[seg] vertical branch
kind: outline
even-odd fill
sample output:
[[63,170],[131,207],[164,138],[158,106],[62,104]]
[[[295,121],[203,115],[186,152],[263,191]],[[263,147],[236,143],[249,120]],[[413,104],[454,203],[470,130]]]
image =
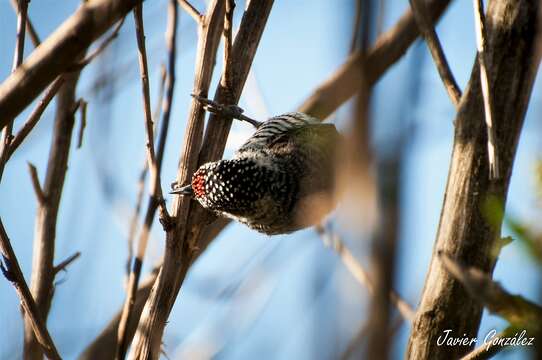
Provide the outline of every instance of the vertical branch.
[[480,66],[480,81],[482,92],[484,109],[485,121],[487,129],[487,148],[489,164],[489,178],[495,180],[501,178],[500,164],[498,156],[498,152],[496,139],[497,139],[494,121],[494,107],[491,80],[489,77],[486,50],[486,41],[487,37],[483,4],[483,0],[473,0],[475,19],[476,38],[478,57],[478,62]]
[[[29,17],[27,15],[26,17],[26,29],[33,44],[36,48],[41,42],[41,41]],[[18,0],[10,0],[12,6],[14,10],[18,13],[19,13],[20,9],[19,5]],[[29,0],[23,0],[24,4],[25,2],[27,7]]]
[[[166,321],[197,249],[197,244],[203,232],[206,214],[196,207],[189,209],[190,201],[184,197],[177,197],[173,207],[176,219],[175,227],[167,232],[164,263],[145,307],[130,359],[157,358]],[[213,99],[220,103],[230,94],[234,104],[238,101],[269,14],[273,1],[251,1],[241,21],[240,28],[232,48],[232,88],[229,94],[220,85]],[[221,156],[231,124],[231,120],[211,115],[199,157],[199,162],[214,160]],[[195,169],[198,147],[189,141],[192,137],[198,143],[202,129],[201,124],[195,126],[190,120],[185,138],[185,157],[177,176],[178,183],[186,183]],[[199,87],[192,92],[197,95],[205,96]],[[197,113],[203,110],[201,105],[192,105],[197,109]],[[220,14],[223,18],[224,6],[222,2]],[[198,133],[193,133],[196,128]]]
[[[46,321],[49,311],[54,291],[53,283],[55,278],[54,259],[57,217],[64,183],[65,180],[75,118],[74,110],[76,105],[76,86],[80,73],[74,73],[66,76],[66,81],[59,91],[57,103],[57,109],[52,142],[43,191],[45,201],[38,204],[35,227],[33,258],[33,266],[31,280],[31,290],[42,318]],[[25,318],[25,340],[24,347],[25,359],[37,359],[42,357],[41,349],[32,329],[32,323]]]
[[34,300],[26,282],[6,231],[0,218],[0,251],[3,258],[3,264],[0,260],[0,267],[5,277],[14,285],[20,300],[25,315],[25,319],[29,323],[42,350],[50,359],[61,359],[54,343],[48,331],[44,320]]
[[540,57],[536,51],[537,17],[540,4],[539,0],[503,0],[490,2],[488,10],[488,32],[486,55],[491,68],[487,69],[493,76],[494,87],[495,121],[499,129],[497,136],[502,178],[494,182],[488,177],[487,146],[487,134],[484,122],[483,99],[480,89],[480,67],[475,63],[468,86],[463,96],[456,120],[456,127],[451,162],[437,236],[420,303],[408,345],[407,359],[440,359],[459,358],[473,349],[469,346],[437,347],[437,340],[447,328],[464,337],[476,337],[482,313],[482,307],[476,300],[469,297],[462,285],[444,269],[438,257],[439,251],[449,254],[453,259],[491,274],[496,261],[494,249],[500,236],[502,219],[488,219],[484,210],[489,199],[497,199],[504,209],[516,150]]
[[221,85],[230,91],[231,87],[232,77],[233,76],[232,71],[233,68],[231,56],[232,48],[232,38],[233,18],[233,14],[235,6],[235,0],[226,0],[225,11],[224,27],[223,31],[224,49],[224,55],[223,59],[224,67],[223,75],[221,79]]
[[[124,359],[132,338],[128,336],[127,328],[130,321],[138,322],[139,318],[133,319],[134,313],[134,308],[143,261],[156,210],[160,207],[160,218],[163,219],[165,226],[169,218],[161,192],[160,173],[169,124],[175,79],[176,39],[178,12],[178,6],[176,0],[170,0],[168,7],[168,25],[166,36],[168,51],[168,69],[166,81],[166,98],[163,104],[163,116],[159,138],[157,154],[153,161],[151,151],[148,151],[149,157],[148,167],[151,171],[151,193],[139,241],[136,255],[129,278],[126,298],[118,329],[118,342],[117,359]],[[136,29],[140,54],[140,62],[142,74],[142,79],[148,78],[147,72],[142,13],[142,5],[135,7],[134,14],[136,21]],[[148,83],[146,87],[143,79],[145,110],[147,118],[147,132],[149,128],[150,105]],[[147,139],[155,139],[151,127],[151,133],[147,135]],[[154,151],[154,143],[146,145]]]
[[[12,74],[21,65],[24,53],[24,45],[27,15],[28,4],[29,0],[18,0],[18,7],[17,30],[15,50],[14,52],[12,68]],[[1,180],[10,149],[11,142],[13,137],[12,134],[14,117],[8,119],[5,126],[2,131],[0,154],[0,180]]]

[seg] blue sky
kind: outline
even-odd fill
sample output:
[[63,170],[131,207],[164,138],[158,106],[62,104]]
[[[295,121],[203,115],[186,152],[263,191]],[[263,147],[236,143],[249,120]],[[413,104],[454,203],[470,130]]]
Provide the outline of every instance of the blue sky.
[[[331,359],[341,353],[366,316],[367,290],[359,286],[333,253],[323,246],[312,229],[286,236],[266,237],[235,223],[226,229],[191,270],[174,308],[165,335],[165,349],[171,357],[180,358],[197,350],[220,359],[264,358],[269,359]],[[89,101],[87,129],[82,150],[72,150],[57,229],[57,262],[79,250],[83,256],[62,276],[63,282],[57,286],[48,326],[61,351],[68,359],[75,358],[85,345],[99,333],[124,300],[123,281],[129,215],[135,200],[136,180],[144,158],[144,131],[133,22],[130,15],[111,49],[83,72],[78,93]],[[404,167],[403,210],[396,288],[413,306],[417,303],[424,281],[437,228],[452,146],[454,110],[424,44],[417,42],[374,88],[372,110],[375,146],[382,147],[396,139],[397,129],[405,123],[414,123],[416,130],[407,151]],[[293,110],[343,62],[348,52],[353,17],[352,0],[326,1],[276,1],[240,103],[248,115],[259,118]],[[28,280],[30,275],[35,203],[25,161],[33,161],[43,179],[48,153],[54,110],[50,105],[37,128],[7,166],[0,190],[0,213]],[[508,201],[508,212],[532,224],[541,215],[534,194],[534,161],[540,157],[540,83],[536,83],[520,143]],[[176,90],[170,130],[162,174],[164,190],[174,180],[191,92],[197,30],[191,18],[181,11],[179,29]],[[452,69],[462,89],[466,86],[475,53],[471,2],[455,1],[437,28]],[[494,275],[508,290],[536,299],[539,291],[537,269],[518,243],[504,248]],[[166,59],[164,39],[166,0],[145,2],[145,15],[152,98],[156,98],[160,64]],[[8,359],[22,347],[22,323],[14,290],[7,281],[0,281],[0,323],[7,324],[5,342],[0,342],[0,359]],[[30,15],[43,39],[77,8],[78,1],[37,0],[30,3]],[[11,49],[14,42],[15,17],[7,0],[0,0],[0,43],[4,49]],[[160,226],[154,226],[145,269],[159,260],[164,237]],[[389,0],[385,4],[384,30],[391,26],[409,5],[407,1]],[[248,124],[234,124],[227,149],[226,158],[252,131]],[[110,71],[113,63],[116,79],[109,92],[93,90],[94,80],[101,71]],[[347,242],[362,263],[368,264],[368,239]],[[394,358],[402,358],[409,328],[403,325],[395,345]],[[10,72],[12,52],[0,52],[0,77],[5,78]],[[480,334],[505,325],[497,317],[484,317]],[[348,103],[331,117],[338,123],[348,120]],[[499,355],[501,359],[524,358],[521,353]],[[238,2],[235,24],[239,23],[243,2]],[[204,9],[204,1],[193,1],[199,9]],[[413,88],[412,79],[418,77],[420,87]],[[414,91],[418,93],[418,101],[412,101]]]

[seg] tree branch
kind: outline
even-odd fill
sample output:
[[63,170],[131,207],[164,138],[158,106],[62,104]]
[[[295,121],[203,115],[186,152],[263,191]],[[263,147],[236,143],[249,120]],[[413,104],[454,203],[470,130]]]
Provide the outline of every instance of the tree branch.
[[505,319],[512,325],[516,327],[528,330],[533,333],[536,333],[542,329],[542,307],[517,295],[512,295],[502,288],[500,284],[492,280],[490,276],[475,268],[468,268],[453,259],[445,253],[438,253],[444,267],[451,275],[463,285],[471,297],[483,304],[489,311]]
[[[309,114],[320,119],[325,119],[343,103],[359,91],[359,85],[362,81],[361,62],[365,61],[366,72],[368,85],[372,86],[395,62],[403,56],[406,51],[420,34],[411,10],[408,10],[392,28],[378,38],[374,46],[363,57],[361,51],[357,51],[352,54],[338,71],[333,74],[300,106],[299,111]],[[429,0],[426,5],[428,20],[433,23],[437,21],[449,4],[450,0]]]
[[420,0],[410,0],[411,5],[415,19],[424,37],[440,76],[451,100],[455,107],[458,108],[461,97],[461,91],[453,75],[448,63],[434,27],[428,19],[426,12],[424,1]]
[[51,337],[48,331],[44,320],[34,300],[26,282],[12,247],[10,240],[0,218],[0,248],[3,258],[3,263],[0,261],[0,267],[4,275],[14,286],[20,299],[21,305],[24,310],[25,318],[29,323],[42,350],[46,354],[49,359],[60,360],[61,358]]
[[[32,42],[35,47],[39,46],[41,42],[39,37],[31,21],[27,14],[26,19],[26,30]],[[19,9],[18,0],[10,0],[11,4],[16,13],[19,13]]]
[[[41,315],[46,322],[54,291],[54,258],[56,234],[56,222],[64,183],[66,175],[75,117],[73,110],[76,105],[76,86],[79,76],[79,71],[66,76],[66,81],[59,91],[57,102],[57,109],[52,142],[43,189],[43,193],[46,200],[38,205],[36,217],[33,257],[33,265],[31,281],[31,290]],[[25,319],[25,343],[24,347],[25,359],[41,359],[42,355],[28,319]]]
[[[168,67],[166,97],[161,125],[157,155],[153,161],[153,154],[149,154],[149,161],[147,167],[151,169],[151,193],[145,218],[139,242],[138,249],[129,278],[126,300],[119,325],[117,359],[124,359],[132,338],[127,336],[127,326],[133,316],[133,309],[144,257],[156,210],[160,205],[161,211],[161,218],[167,223],[169,218],[161,190],[160,173],[169,124],[175,79],[176,41],[177,22],[178,12],[176,0],[170,0],[168,8],[168,27],[167,31],[168,61]],[[145,65],[142,68],[142,72],[146,73],[146,61],[142,14],[141,6],[137,6],[134,11],[136,18],[136,29],[138,37],[138,46]],[[148,84],[144,90],[145,112],[147,116],[147,131],[149,131],[150,107]],[[147,135],[147,141],[155,139],[151,128],[151,133]],[[148,149],[154,150],[154,143],[148,144]],[[133,321],[138,321],[139,317]]]
[[487,135],[483,118],[483,100],[480,90],[479,65],[475,64],[456,119],[456,126],[452,157],[437,237],[420,304],[408,345],[407,359],[440,359],[459,358],[473,349],[467,346],[447,347],[437,347],[437,339],[445,329],[450,329],[456,334],[463,334],[467,337],[476,337],[483,308],[476,300],[469,298],[461,284],[443,268],[437,254],[442,251],[465,264],[491,274],[496,260],[494,249],[500,242],[501,215],[491,221],[484,210],[489,200],[496,199],[504,208],[516,149],[540,56],[536,51],[537,18],[539,4],[537,0],[491,1],[488,12],[488,37],[487,58],[494,78],[495,122],[498,126],[497,138],[503,178],[497,181],[490,181],[487,158]]
[[201,25],[203,21],[204,17],[189,1],[185,0],[178,0],[179,5],[193,18],[198,25]]
[[[175,228],[168,232],[166,238],[166,249],[163,265],[144,310],[131,355],[131,359],[157,358],[165,323],[196,251],[198,242],[201,236],[207,214],[203,210],[194,206],[189,210],[190,200],[183,197],[176,197],[173,207],[176,220]],[[244,15],[232,49],[232,89],[227,95],[225,89],[219,85],[214,100],[222,104],[229,94],[236,104],[237,103],[266,23],[273,1],[266,1],[251,2]],[[200,163],[219,158],[222,154],[231,124],[230,120],[211,115],[199,159]],[[177,183],[183,184],[188,181],[197,165],[195,161],[199,147],[189,140],[193,139],[198,145],[202,129],[202,123],[195,126],[190,120],[185,138],[185,157],[177,176]],[[202,96],[206,96],[197,85],[192,93]],[[222,2],[220,16],[224,16],[224,6]],[[202,109],[200,104],[193,105],[193,109]],[[192,133],[197,129],[198,133]]]
[[69,18],[28,57],[22,66],[7,78],[0,86],[0,112],[2,116],[0,120],[0,128],[4,127],[10,120],[14,118],[36,98],[54,79],[65,71],[76,62],[77,56],[89,47],[92,42],[101,36],[104,32],[128,13],[140,0],[90,0],[82,3],[78,10]]

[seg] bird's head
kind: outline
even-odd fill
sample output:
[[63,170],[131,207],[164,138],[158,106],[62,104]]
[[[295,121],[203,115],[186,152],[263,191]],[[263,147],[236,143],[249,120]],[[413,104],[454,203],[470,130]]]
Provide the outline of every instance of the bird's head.
[[174,190],[170,193],[194,197],[203,207],[211,210],[220,211],[227,211],[249,208],[251,203],[261,197],[262,190],[265,191],[266,176],[268,175],[265,167],[250,159],[236,159],[232,160],[223,160],[207,163],[201,166],[193,175],[191,184]]

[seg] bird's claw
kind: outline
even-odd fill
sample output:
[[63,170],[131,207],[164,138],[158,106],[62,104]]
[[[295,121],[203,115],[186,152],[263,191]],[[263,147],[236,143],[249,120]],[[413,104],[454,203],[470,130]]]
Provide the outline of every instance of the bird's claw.
[[242,108],[236,105],[228,105],[220,104],[214,101],[204,97],[195,94],[191,94],[196,100],[203,104],[204,109],[209,112],[238,119],[242,115],[244,111]]

